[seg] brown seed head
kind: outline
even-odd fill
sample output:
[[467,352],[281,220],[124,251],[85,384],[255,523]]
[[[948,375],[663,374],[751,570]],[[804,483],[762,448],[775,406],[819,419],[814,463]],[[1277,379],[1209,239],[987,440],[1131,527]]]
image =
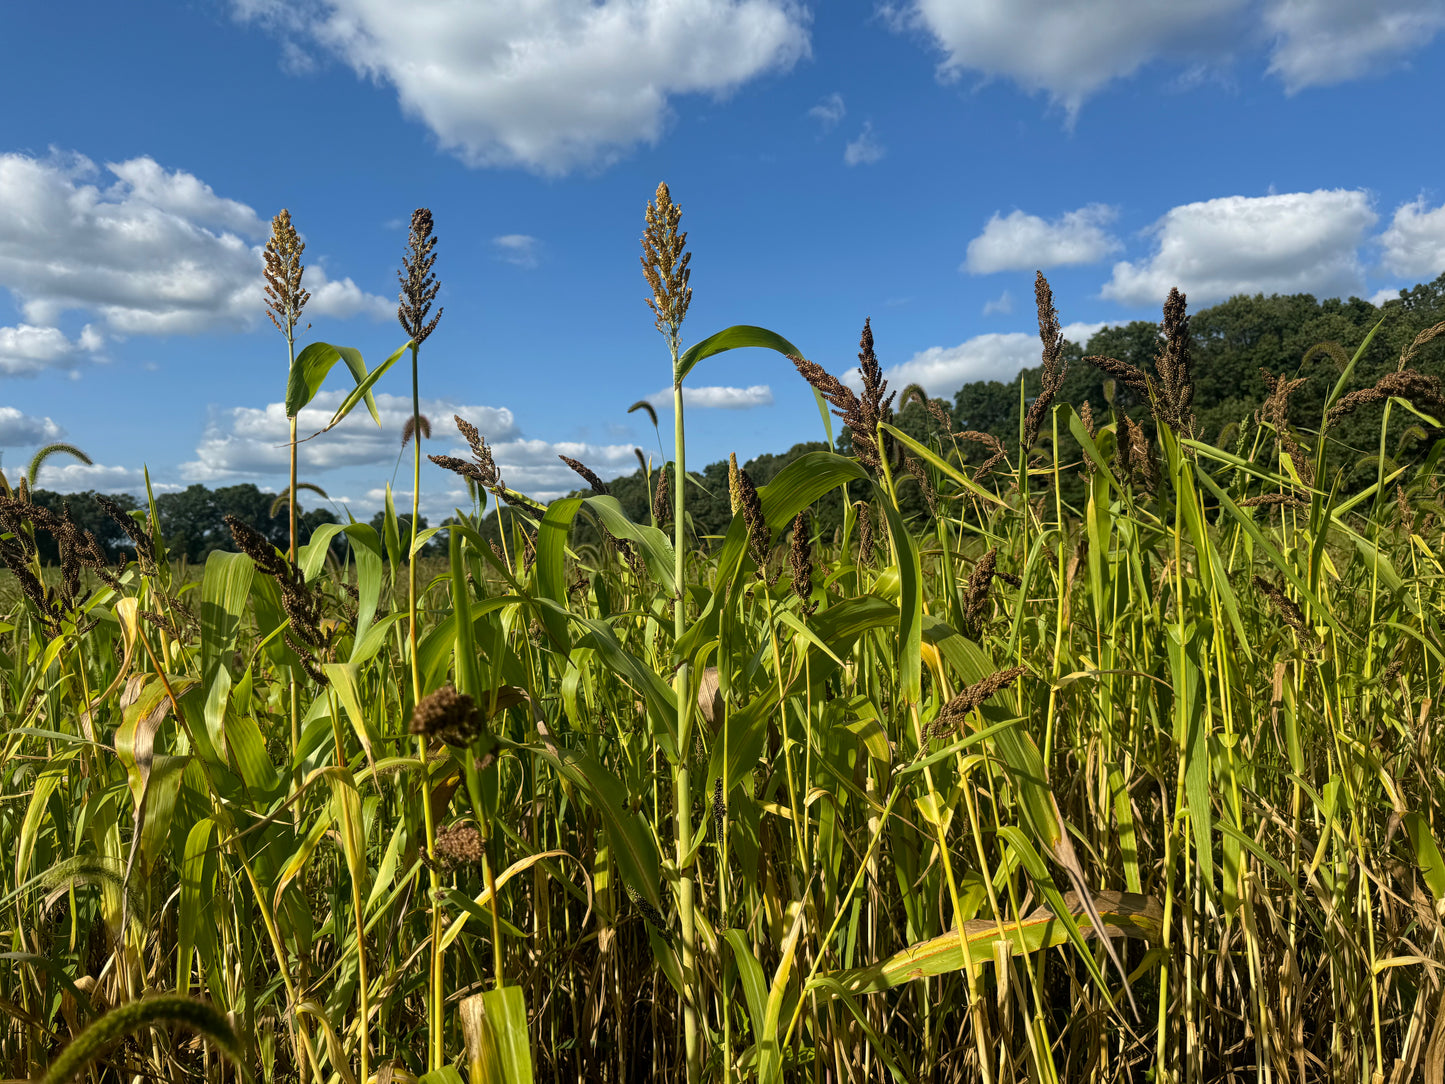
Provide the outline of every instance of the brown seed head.
[[403,425],[401,447],[405,448],[414,435],[415,431],[419,429],[423,439],[431,439],[431,427],[429,419],[426,415],[417,414],[417,415],[407,417]]
[[789,558],[792,587],[795,595],[801,602],[803,615],[808,618],[816,611],[816,605],[810,601],[812,593],[812,550],[804,515],[800,512],[795,518],[792,524],[792,537]]
[[675,347],[691,298],[689,262],[692,254],[685,251],[687,234],[679,230],[681,211],[679,206],[673,202],[667,185],[661,182],[656,191],[655,200],[649,203],[645,212],[645,231],[641,241],[643,252],[641,259],[644,275],[653,295],[645,300],[655,317],[655,326]]
[[290,341],[310,294],[301,287],[304,269],[301,259],[305,246],[294,227],[288,210],[284,209],[272,220],[272,233],[263,250],[266,306],[268,315],[275,327]]
[[1191,405],[1194,391],[1191,371],[1189,322],[1185,296],[1175,286],[1170,292],[1164,305],[1161,329],[1163,342],[1155,361],[1155,369],[1161,383],[1155,405],[1157,420],[1168,425],[1181,437],[1192,438],[1195,420]]
[[453,869],[460,866],[481,864],[484,854],[480,831],[473,825],[462,821],[437,830],[435,837],[435,854],[445,869]]
[[1042,345],[1041,372],[1041,389],[1025,415],[1024,450],[1031,448],[1062,384],[1067,371],[1067,362],[1063,355],[1064,340],[1056,310],[1053,304],[1051,288],[1041,272],[1037,272],[1035,287],[1039,334]]
[[[468,443],[474,458],[474,462],[468,462],[452,456],[438,455],[428,455],[429,459],[443,468],[458,474],[469,481],[500,495],[504,487],[490,448],[474,425],[454,414],[454,422]],[[424,435],[429,437],[429,431],[424,431]]]
[[482,725],[479,713],[471,696],[458,693],[453,686],[443,686],[419,701],[414,708],[410,719],[409,733],[434,737],[449,745],[460,747],[467,746],[482,733]]
[[672,505],[670,494],[669,470],[667,465],[658,471],[652,505],[652,513],[655,523],[660,527],[671,519]]
[[968,714],[998,692],[1010,686],[1027,670],[1023,666],[996,672],[976,684],[969,686],[944,705],[929,730],[932,735],[939,735],[960,725]]
[[571,469],[586,481],[596,495],[609,495],[610,491],[604,482],[592,471],[579,461],[564,455],[558,455],[560,459]]
[[414,344],[419,345],[433,332],[442,314],[441,308],[428,320],[432,304],[439,291],[439,283],[432,271],[436,258],[435,249],[438,240],[433,234],[433,219],[429,209],[419,208],[413,212],[406,252],[398,275],[400,286],[398,320]]
[[771,546],[771,532],[765,520],[759,496],[751,479],[745,470],[739,470],[738,475],[740,508],[747,530],[749,551],[758,567],[759,576],[763,575]]

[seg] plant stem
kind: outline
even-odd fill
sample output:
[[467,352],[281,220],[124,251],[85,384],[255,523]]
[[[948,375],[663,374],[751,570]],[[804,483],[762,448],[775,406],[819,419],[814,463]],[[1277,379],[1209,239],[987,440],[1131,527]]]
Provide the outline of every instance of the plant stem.
[[[690,781],[688,758],[692,714],[689,693],[690,665],[685,659],[678,667],[673,684],[677,702],[677,762],[674,766],[675,853],[679,876],[678,900],[681,920],[683,981],[687,996],[683,1005],[687,1074],[690,1084],[700,1079],[701,1065],[698,1022],[696,1005],[694,885],[686,867],[687,855],[692,835]],[[686,630],[685,605],[685,491],[686,481],[683,397],[681,380],[674,381],[675,446],[674,529],[676,596],[674,602],[675,642],[680,641]],[[677,339],[675,333],[670,344],[675,373],[678,360]]]
[[[422,735],[418,737],[418,755],[421,763],[422,795],[427,855],[433,861],[429,864],[431,949],[429,970],[428,1059],[429,1072],[437,1070],[443,1062],[443,952],[441,944],[441,916],[437,900],[440,889],[440,879],[435,864],[435,828],[431,802],[427,756],[427,737]],[[422,683],[418,651],[417,624],[417,571],[414,551],[418,532],[421,445],[418,368],[418,346],[414,341],[411,346],[414,454],[411,529],[407,563],[409,611],[408,640],[414,706],[422,697]]]

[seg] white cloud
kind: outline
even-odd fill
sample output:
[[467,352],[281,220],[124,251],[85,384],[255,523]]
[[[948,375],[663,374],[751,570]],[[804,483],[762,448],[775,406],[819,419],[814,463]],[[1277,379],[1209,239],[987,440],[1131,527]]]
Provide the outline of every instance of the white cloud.
[[[754,385],[747,387],[713,386],[683,387],[684,406],[698,408],[744,409],[772,405],[773,395],[769,385]],[[648,401],[656,408],[670,410],[673,406],[673,389],[665,388],[648,397]]]
[[1241,50],[1269,52],[1269,72],[1282,80],[1287,92],[1358,78],[1427,45],[1445,24],[1445,2],[1438,0],[1056,0],[900,0],[897,7],[886,8],[897,27],[923,31],[944,54],[939,77],[954,80],[966,71],[1011,80],[1028,92],[1043,92],[1073,116],[1084,100],[1114,80],[1129,77],[1153,61],[1171,62],[1184,79],[1198,79],[1201,72],[1230,65]]
[[969,242],[965,261],[960,269],[975,274],[985,274],[1009,270],[1031,270],[1057,266],[1095,263],[1121,247],[1119,241],[1105,229],[1118,214],[1114,208],[1100,204],[1091,204],[1077,210],[1068,212],[1051,221],[1017,210],[1004,217],[994,212],[981,234]]
[[48,368],[74,368],[89,356],[94,357],[101,349],[103,338],[90,324],[86,326],[76,340],[69,339],[60,329],[22,323],[12,327],[0,327],[0,375],[15,376],[33,376]]
[[997,314],[1010,314],[1013,309],[1013,298],[1006,288],[999,297],[986,302],[981,313],[985,316]]
[[[954,347],[932,347],[918,353],[907,361],[885,370],[884,374],[891,388],[901,389],[912,383],[920,384],[931,397],[949,397],[965,383],[980,380],[1010,380],[1023,368],[1039,365],[1041,358],[1041,344],[1037,333],[1013,332],[977,335]],[[1082,345],[1107,324],[1075,322],[1061,328],[1066,340]],[[842,376],[843,381],[857,390],[862,386],[858,369],[854,368]]]
[[[98,349],[100,329],[116,335],[185,333],[251,327],[264,317],[261,250],[270,225],[245,204],[220,197],[189,172],[167,170],[148,157],[107,164],[103,171],[84,156],[53,154],[43,160],[20,154],[0,154],[0,284],[15,296],[25,322],[16,334],[29,327],[29,353],[18,349],[5,356],[30,360],[23,370],[73,363],[78,352]],[[313,260],[304,282],[313,295],[306,314],[346,317],[363,311],[379,315],[392,307],[382,299],[365,293],[351,279],[331,280]],[[61,348],[56,324],[65,311],[87,312],[99,325],[66,350]]]
[[1398,300],[1400,292],[1399,288],[1393,287],[1378,289],[1369,299],[1370,303],[1379,308],[1383,307],[1387,302]]
[[824,131],[832,130],[846,115],[845,104],[841,94],[835,92],[828,95],[810,109],[808,115],[819,122]]
[[1265,25],[1276,38],[1269,71],[1282,79],[1289,93],[1308,87],[1344,82],[1376,71],[1427,45],[1445,25],[1445,4],[1438,0],[1274,0],[1264,14]]
[[1249,0],[1026,0],[911,0],[898,22],[926,31],[945,55],[939,74],[946,79],[956,78],[965,70],[1013,80],[1029,92],[1043,91],[1073,113],[1086,97],[1114,79],[1129,76],[1160,53],[1196,55],[1203,42],[1214,41]]
[[[87,491],[144,493],[145,477],[143,469],[96,463],[88,466],[77,461],[51,460],[42,465],[37,477],[37,488],[63,493]],[[153,483],[152,489],[158,493],[181,488],[177,486]]]
[[1397,208],[1390,226],[1382,235],[1384,267],[1393,274],[1431,281],[1445,270],[1445,206],[1429,209],[1421,198]]
[[539,253],[540,244],[537,238],[523,234],[509,234],[492,238],[492,244],[496,250],[497,257],[503,261],[527,269],[534,269],[540,264]]
[[[196,459],[182,464],[179,473],[189,481],[208,483],[281,474],[289,468],[289,426],[283,403],[271,403],[262,408],[234,407],[218,413],[196,449]],[[401,429],[413,411],[410,397],[378,392],[375,397],[381,424],[379,428],[362,405],[331,431],[299,445],[300,472],[311,478],[333,468],[394,462],[400,450]],[[460,404],[440,399],[422,399],[421,411],[432,424],[433,440],[445,440],[453,430],[452,414],[457,414],[476,425],[487,440],[512,438],[518,430],[510,409]],[[307,436],[325,426],[346,392],[339,390],[322,392],[298,415],[298,435]]]
[[303,33],[365,77],[394,86],[404,112],[425,122],[444,148],[475,166],[518,165],[550,174],[607,163],[638,143],[655,143],[666,125],[673,96],[698,93],[722,96],[769,71],[786,70],[809,52],[808,14],[796,0],[493,0],[483,3],[418,0],[402,5],[386,0],[319,0],[300,6],[285,0],[232,0],[240,18],[258,18],[287,40]]
[[861,132],[857,137],[846,144],[844,154],[844,161],[849,167],[875,164],[885,156],[886,149],[873,134],[871,122],[865,122]]
[[36,445],[57,440],[65,435],[65,431],[49,417],[38,417],[25,414],[15,407],[3,406],[0,410],[0,446],[17,447]]
[[1117,262],[1101,296],[1134,305],[1160,305],[1171,287],[1179,286],[1195,309],[1238,294],[1307,292],[1323,296],[1342,296],[1362,289],[1362,268],[1357,251],[1377,219],[1366,192],[1355,190],[1321,190],[1256,197],[1232,196],[1174,207],[1150,228],[1157,248],[1148,260]]

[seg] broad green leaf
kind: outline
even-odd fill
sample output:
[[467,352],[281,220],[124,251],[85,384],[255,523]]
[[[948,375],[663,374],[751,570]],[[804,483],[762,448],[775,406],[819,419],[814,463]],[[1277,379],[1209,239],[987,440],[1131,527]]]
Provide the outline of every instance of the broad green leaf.
[[784,355],[803,356],[798,348],[778,334],[767,329],[750,325],[736,325],[714,334],[690,347],[679,357],[675,371],[674,384],[681,384],[696,364],[706,358],[728,350],[747,347],[760,347],[774,350]]
[[[296,356],[289,373],[285,409],[287,418],[295,418],[305,406],[309,404],[319,391],[327,375],[336,362],[343,359],[358,384],[367,377],[366,367],[359,350],[318,342],[306,346]],[[368,408],[379,426],[380,422],[373,398],[368,390],[365,396]]]
[[209,688],[225,655],[232,651],[249,596],[255,563],[246,554],[215,550],[208,555],[201,587],[200,626],[202,665],[201,679],[203,687]]

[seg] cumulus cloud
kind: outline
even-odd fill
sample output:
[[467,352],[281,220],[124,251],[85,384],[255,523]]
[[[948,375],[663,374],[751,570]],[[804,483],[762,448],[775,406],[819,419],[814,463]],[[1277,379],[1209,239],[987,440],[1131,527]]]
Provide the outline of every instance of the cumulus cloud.
[[17,447],[36,445],[57,440],[65,435],[65,431],[49,417],[38,417],[25,414],[16,407],[4,406],[0,408],[0,446]]
[[[683,387],[684,407],[732,409],[747,409],[772,405],[773,395],[769,385],[754,385],[747,387],[713,386]],[[673,392],[671,388],[665,388],[648,397],[648,401],[657,409],[673,409]]]
[[[99,349],[101,331],[114,335],[187,333],[252,327],[263,314],[261,249],[270,227],[250,206],[222,197],[190,173],[165,169],[148,156],[106,165],[103,170],[83,156],[54,154],[44,158],[0,153],[0,285],[13,293],[25,322],[0,338],[0,371],[29,371],[76,362],[78,354]],[[333,280],[313,261],[304,281],[313,295],[306,314],[345,317],[365,312],[381,315],[391,307],[385,300],[366,293],[349,278]],[[97,323],[73,343],[63,343],[57,324],[66,312],[88,313]]]
[[1275,0],[1265,12],[1264,21],[1275,40],[1269,72],[1279,77],[1291,93],[1310,86],[1335,84],[1357,78],[1394,63],[1428,44],[1445,25],[1445,3],[1437,0]]
[[[64,493],[71,493],[92,490],[111,493],[126,492],[139,495],[144,493],[145,477],[143,469],[96,463],[89,466],[78,462],[48,461],[41,466],[37,479],[37,488]],[[153,482],[152,489],[158,493],[180,489],[177,485]]]
[[504,262],[528,269],[535,269],[540,263],[539,252],[540,245],[537,238],[523,234],[508,234],[492,238],[492,242],[497,258]]
[[1006,288],[999,297],[986,302],[982,311],[984,316],[999,314],[1006,315],[1011,313],[1013,309],[1013,298]]
[[[884,374],[891,388],[901,388],[913,383],[921,385],[930,396],[948,398],[966,383],[981,380],[1010,380],[1023,368],[1039,365],[1041,358],[1041,346],[1037,333],[1013,332],[979,334],[954,347],[932,347],[918,353],[899,365],[886,369]],[[1066,340],[1082,345],[1107,324],[1075,322],[1061,328]],[[856,367],[841,378],[856,390],[861,389],[861,375]]]
[[1217,40],[1249,0],[1087,0],[914,0],[899,12],[899,23],[925,31],[945,56],[938,72],[943,79],[956,79],[966,70],[1013,80],[1029,92],[1042,91],[1073,113],[1085,98],[1112,80],[1130,75],[1159,54],[1195,53],[1202,41]]
[[1445,2],[1435,0],[1174,0],[1166,4],[1155,0],[903,0],[889,11],[898,27],[922,31],[943,54],[939,77],[954,80],[967,71],[1011,80],[1029,92],[1043,92],[1073,115],[1087,98],[1116,79],[1126,78],[1156,59],[1171,62],[1183,73],[1232,63],[1241,47],[1269,53],[1269,72],[1283,81],[1287,91],[1358,78],[1425,46],[1445,24]]
[[846,144],[844,154],[844,161],[849,167],[875,164],[885,156],[887,150],[874,136],[871,122],[865,122],[861,132],[857,137]]
[[1377,219],[1366,192],[1355,190],[1321,190],[1256,197],[1232,196],[1174,207],[1149,229],[1155,240],[1155,251],[1147,260],[1117,262],[1101,296],[1134,305],[1160,305],[1171,287],[1178,285],[1195,309],[1237,294],[1308,292],[1324,296],[1342,296],[1362,289],[1362,267],[1357,251]]
[[816,105],[810,109],[808,115],[819,122],[824,131],[832,130],[846,115],[845,104],[841,94],[835,92],[825,97]]
[[[283,403],[276,402],[260,408],[235,407],[222,410],[213,419],[196,450],[196,459],[182,464],[180,473],[187,481],[212,483],[279,474],[289,469],[289,424]],[[331,469],[394,462],[399,451],[402,428],[413,411],[410,397],[379,393],[375,397],[381,424],[380,429],[361,405],[333,430],[300,445],[299,456],[303,471],[311,475]],[[440,440],[452,427],[451,416],[456,413],[475,424],[489,441],[514,438],[518,430],[510,409],[457,403],[442,399],[421,399],[421,412],[432,422],[434,435]],[[346,392],[339,390],[321,392],[298,416],[298,434],[307,435],[325,427]]]
[[103,337],[91,325],[87,325],[76,339],[72,340],[59,329],[23,323],[12,327],[0,327],[0,374],[11,376],[32,376],[51,368],[73,368],[83,361],[96,356],[103,345]]
[[1397,208],[1390,226],[1381,237],[1383,247],[1382,262],[1385,268],[1393,274],[1412,277],[1418,280],[1432,280],[1445,271],[1445,206],[1429,209],[1421,198]]
[[1029,270],[1057,266],[1095,263],[1120,248],[1120,242],[1105,229],[1116,218],[1115,208],[1100,204],[1091,204],[1077,210],[1068,212],[1051,221],[1017,210],[1004,217],[994,212],[981,234],[970,241],[962,269],[976,275],[1009,270]]
[[521,166],[549,174],[608,163],[636,144],[657,142],[666,124],[673,96],[698,93],[723,96],[767,72],[786,70],[809,51],[808,14],[796,0],[494,0],[472,4],[422,0],[400,5],[384,0],[319,0],[300,6],[285,0],[233,0],[234,9],[242,19],[259,19],[286,40],[302,34],[341,59],[361,76],[393,86],[404,112],[424,122],[443,147],[474,166]]
[[1369,299],[1370,303],[1379,308],[1383,307],[1386,303],[1399,299],[1400,292],[1399,288],[1391,287],[1387,287],[1376,291]]

